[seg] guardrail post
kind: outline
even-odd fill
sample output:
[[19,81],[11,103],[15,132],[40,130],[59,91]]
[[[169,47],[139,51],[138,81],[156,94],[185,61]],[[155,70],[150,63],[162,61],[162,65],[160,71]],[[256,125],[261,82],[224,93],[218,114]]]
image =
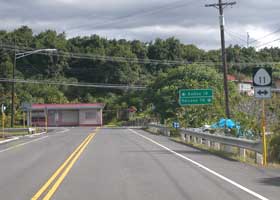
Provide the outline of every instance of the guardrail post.
[[246,159],[246,149],[242,148],[239,148],[239,152],[241,159],[245,161]]
[[211,148],[211,141],[210,140],[206,140],[206,144],[208,148]]
[[223,145],[223,151],[228,153],[232,153],[232,146],[228,145],[224,144],[226,145]]
[[197,141],[197,137],[193,136],[193,143],[195,143],[196,145]]
[[189,143],[191,142],[191,137],[192,136],[188,135],[186,137],[186,142]]
[[203,138],[198,138],[198,142],[199,144],[203,144]]
[[220,143],[216,142],[214,143],[214,147],[216,150],[220,150]]
[[186,139],[186,134],[181,133],[181,138],[185,143]]
[[262,164],[263,162],[263,155],[257,152],[256,152],[255,156],[256,154],[256,163],[258,164]]

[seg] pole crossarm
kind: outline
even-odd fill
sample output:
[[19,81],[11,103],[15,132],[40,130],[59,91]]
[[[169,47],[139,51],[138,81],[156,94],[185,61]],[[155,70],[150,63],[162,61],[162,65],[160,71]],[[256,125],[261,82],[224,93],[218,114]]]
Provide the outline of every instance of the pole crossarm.
[[225,7],[230,6],[232,6],[236,4],[236,2],[228,2],[224,3],[219,3],[209,4],[205,4],[205,7],[214,7],[218,9],[219,9],[219,6]]

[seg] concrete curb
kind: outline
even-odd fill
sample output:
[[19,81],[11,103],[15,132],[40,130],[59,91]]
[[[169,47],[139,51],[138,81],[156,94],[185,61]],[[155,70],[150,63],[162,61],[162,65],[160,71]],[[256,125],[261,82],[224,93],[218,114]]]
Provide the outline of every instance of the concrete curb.
[[11,138],[6,140],[0,141],[0,144],[5,144],[19,139],[21,137],[13,137]]
[[40,132],[42,133],[38,133],[30,135],[19,136],[15,136],[11,138],[6,140],[0,141],[0,145],[3,144],[4,144],[17,140],[21,138],[27,137],[32,138],[33,137],[42,135],[46,133],[47,132]]
[[38,133],[29,135],[22,136],[24,137],[28,137],[31,138],[37,136],[39,136],[46,133],[47,132],[40,132],[42,133]]

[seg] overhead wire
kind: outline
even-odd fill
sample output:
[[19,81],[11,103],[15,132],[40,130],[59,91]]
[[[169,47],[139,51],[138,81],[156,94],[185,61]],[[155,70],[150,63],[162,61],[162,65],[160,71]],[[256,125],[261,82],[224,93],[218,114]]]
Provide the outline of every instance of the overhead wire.
[[[158,65],[156,64],[169,65],[188,65],[192,64],[205,65],[209,65],[214,66],[223,64],[221,62],[207,61],[190,61],[182,59],[180,60],[168,60],[146,59],[142,59],[135,57],[136,58],[120,57],[108,56],[93,54],[81,53],[67,52],[61,51],[58,51],[54,52],[39,52],[35,54],[51,56],[56,56],[74,59],[81,59],[96,60],[114,62],[124,63],[126,62],[130,63],[143,64],[153,64]],[[0,48],[1,48],[8,51],[16,51],[35,50],[37,49],[26,47],[21,47],[12,45],[2,44],[4,43],[0,44]],[[269,65],[279,65],[280,63],[280,62],[230,62],[227,64],[236,65]]]
[[[144,16],[154,14],[160,12],[160,11],[168,9],[168,11],[179,8],[185,7],[185,6],[195,2],[202,1],[200,0],[192,0],[187,2],[183,0],[178,0],[180,1],[171,2],[161,6],[147,10],[143,10],[126,15],[114,18],[114,19],[101,23],[96,24],[92,26],[91,25],[93,24],[87,24],[81,25],[77,27],[74,27],[74,30],[77,29],[81,28],[86,26],[86,27],[90,26],[91,29],[96,28],[104,28],[104,26],[113,25],[115,25],[116,22],[121,22],[122,24],[125,20],[140,16]],[[178,4],[179,2],[179,5],[175,5]]]
[[246,44],[247,44],[247,40],[246,40],[241,37],[243,36],[233,31],[226,27],[225,28],[225,32],[230,35],[231,35],[237,39],[245,43]]
[[239,37],[236,36],[232,34],[226,30],[225,29],[225,33],[231,38],[235,41],[238,42],[236,43],[242,47],[246,47],[244,46],[246,45],[240,44],[240,41],[244,42],[244,40],[239,38]]
[[275,39],[271,41],[269,41],[265,43],[255,46],[255,48],[259,48],[264,46],[275,42],[280,41],[280,38],[276,38],[278,39]]
[[75,82],[64,82],[60,81],[44,80],[40,80],[22,79],[14,79],[4,78],[0,78],[0,82],[9,82],[22,83],[41,84],[57,85],[68,86],[86,87],[101,88],[119,89],[128,90],[126,89],[142,90],[146,88],[146,86],[140,85],[134,85],[116,84],[98,83],[93,83]]
[[280,28],[276,30],[261,37],[257,39],[254,39],[254,40],[249,43],[252,44],[253,44],[257,42],[262,42],[259,40],[262,40],[277,33],[280,32]]
[[[84,59],[97,60],[105,61],[120,62],[125,62],[143,64],[163,64],[167,65],[182,64],[191,64],[195,63],[190,61],[184,60],[166,60],[148,59],[132,58],[124,57],[106,56],[94,54],[80,53],[68,52],[59,51],[55,52],[39,52],[35,54],[58,56],[70,58]],[[33,48],[25,48],[27,47],[22,48],[17,46],[1,44],[0,47],[8,51],[14,51],[37,50]],[[194,62],[197,64],[203,64],[206,62],[202,61],[200,62]]]

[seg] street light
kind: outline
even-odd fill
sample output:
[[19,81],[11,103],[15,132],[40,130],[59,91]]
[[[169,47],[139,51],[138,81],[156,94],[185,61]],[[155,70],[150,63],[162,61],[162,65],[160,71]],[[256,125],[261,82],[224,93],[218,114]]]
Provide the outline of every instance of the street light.
[[54,52],[58,50],[54,49],[36,49],[38,50],[27,51],[18,53],[17,54],[15,50],[14,59],[14,63],[12,71],[12,80],[13,78],[12,87],[12,95],[11,99],[12,103],[11,110],[11,126],[13,129],[14,125],[14,101],[15,91],[14,93],[15,87],[15,76],[16,60],[17,60],[24,57],[41,52]]

